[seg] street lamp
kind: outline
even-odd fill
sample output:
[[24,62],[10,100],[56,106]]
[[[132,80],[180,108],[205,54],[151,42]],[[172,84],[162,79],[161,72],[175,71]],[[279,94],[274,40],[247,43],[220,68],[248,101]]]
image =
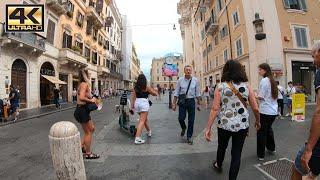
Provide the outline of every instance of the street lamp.
[[173,74],[169,73],[171,74],[166,74],[165,71],[164,67],[165,69],[166,67],[164,66],[168,65],[172,65],[173,63],[173,58],[171,57],[166,57],[165,60],[163,67],[163,71],[163,75],[169,77],[169,109],[172,109],[172,85],[171,87],[172,78]]

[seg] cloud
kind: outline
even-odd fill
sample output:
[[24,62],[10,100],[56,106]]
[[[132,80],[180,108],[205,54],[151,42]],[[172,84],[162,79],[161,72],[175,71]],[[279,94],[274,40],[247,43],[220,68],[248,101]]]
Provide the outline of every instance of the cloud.
[[[129,20],[132,25],[130,28],[132,28],[133,35],[132,39],[134,44],[135,44],[138,56],[141,62],[141,68],[147,76],[151,73],[149,73],[151,67],[152,57],[161,57],[170,52],[182,52],[182,40],[180,35],[180,31],[178,23],[177,4],[179,0],[115,0],[120,10],[121,14],[126,14]],[[174,23],[177,29],[173,31],[173,25]]]

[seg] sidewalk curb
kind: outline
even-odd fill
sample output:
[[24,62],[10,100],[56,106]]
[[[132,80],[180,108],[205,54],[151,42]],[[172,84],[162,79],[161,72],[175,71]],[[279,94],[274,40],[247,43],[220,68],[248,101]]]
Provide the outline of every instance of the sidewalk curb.
[[61,112],[69,110],[75,108],[75,106],[71,106],[73,107],[69,107],[58,110],[53,111],[49,112],[36,115],[27,117],[25,118],[18,119],[16,122],[11,121],[4,123],[0,124],[0,127],[6,126],[12,124],[23,122],[27,120],[29,120],[45,116],[53,114],[59,112]]

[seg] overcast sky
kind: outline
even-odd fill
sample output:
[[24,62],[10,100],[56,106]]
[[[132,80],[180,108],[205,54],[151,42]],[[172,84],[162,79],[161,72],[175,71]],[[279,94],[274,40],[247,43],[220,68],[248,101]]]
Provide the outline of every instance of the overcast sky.
[[[134,44],[135,44],[138,56],[141,62],[141,68],[146,75],[149,75],[152,59],[154,57],[161,57],[170,52],[177,52],[182,53],[182,43],[178,21],[179,16],[177,13],[177,4],[180,0],[115,0],[119,9],[121,13],[127,15],[130,22],[132,26],[133,35],[132,39]],[[173,24],[176,24],[177,29],[174,32],[173,28]],[[149,24],[168,24],[166,25],[152,25],[146,26]]]

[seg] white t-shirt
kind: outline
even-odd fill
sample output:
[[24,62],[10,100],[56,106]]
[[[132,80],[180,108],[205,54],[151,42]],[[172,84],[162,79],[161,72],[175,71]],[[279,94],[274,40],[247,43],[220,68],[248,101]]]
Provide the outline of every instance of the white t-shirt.
[[259,93],[258,95],[260,98],[264,98],[260,101],[259,109],[261,114],[270,115],[277,115],[278,113],[278,106],[277,99],[273,99],[272,97],[271,90],[271,85],[270,81],[268,77],[264,78],[260,81],[259,89]]
[[283,97],[285,94],[285,90],[282,86],[278,85],[278,99],[284,99],[284,97]]
[[287,94],[289,95],[288,99],[292,99],[292,95],[296,93],[296,91],[295,87],[290,88],[289,86],[287,89]]

